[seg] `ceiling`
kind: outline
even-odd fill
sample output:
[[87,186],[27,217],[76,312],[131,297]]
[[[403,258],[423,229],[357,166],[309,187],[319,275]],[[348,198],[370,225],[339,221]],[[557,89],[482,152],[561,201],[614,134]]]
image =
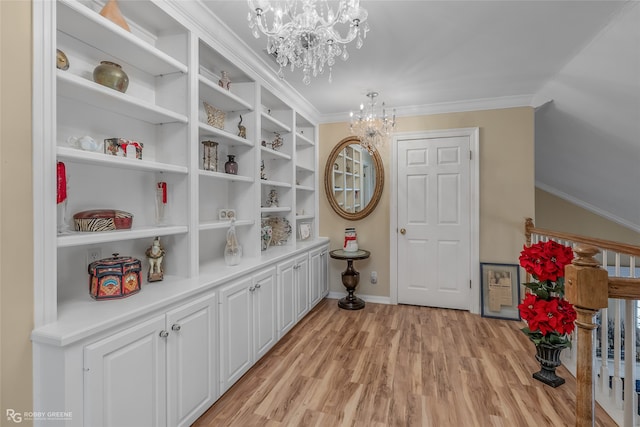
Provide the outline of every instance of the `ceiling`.
[[[589,210],[640,233],[640,59],[640,1],[519,1],[441,1],[361,0],[361,6],[368,10],[370,31],[361,50],[349,46],[350,58],[345,62],[338,59],[333,69],[331,84],[326,71],[305,87],[300,70],[285,70],[285,85],[309,102],[313,114],[323,123],[348,121],[349,112],[357,109],[371,90],[380,92],[380,100],[397,109],[398,116],[512,107],[526,105],[536,107],[535,148],[536,185]],[[278,67],[265,51],[267,38],[254,39],[247,25],[248,3],[244,0],[202,0],[244,44],[242,48],[254,53],[258,66],[275,75]]]
[[[285,70],[285,80],[316,108],[325,121],[347,120],[349,111],[357,109],[369,91],[377,91],[388,106],[411,112],[417,107],[488,99],[521,97],[532,95],[572,57],[584,47],[609,21],[623,3],[614,1],[390,1],[362,0],[360,5],[368,11],[369,32],[362,48],[357,50],[353,41],[349,47],[350,58],[345,62],[338,58],[332,72],[332,82],[328,83],[328,71],[314,79],[308,87],[303,84],[301,70]],[[279,67],[265,52],[266,36],[255,39],[247,25],[248,3],[244,0],[226,1],[204,0],[205,4],[276,73]]]

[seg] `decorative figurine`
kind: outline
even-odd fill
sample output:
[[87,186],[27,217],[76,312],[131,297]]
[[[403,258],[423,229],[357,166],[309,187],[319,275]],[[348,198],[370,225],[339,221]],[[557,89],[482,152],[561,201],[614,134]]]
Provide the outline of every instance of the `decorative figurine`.
[[266,206],[269,207],[278,207],[278,195],[276,189],[271,189],[266,202]]
[[149,269],[147,279],[150,282],[159,281],[163,281],[163,273],[164,273],[162,264],[165,251],[163,247],[161,246],[159,237],[156,237],[153,242],[151,247],[148,248],[145,253],[149,262]]
[[240,116],[240,120],[237,126],[239,131],[238,134],[239,137],[247,139],[246,138],[246,127],[242,125],[243,119],[241,114]]
[[265,175],[264,168],[265,170],[264,160],[261,160],[260,175],[262,180],[267,180],[266,173]]
[[281,136],[278,132],[275,132],[275,137],[273,141],[271,142],[271,146],[274,151],[277,151],[283,144],[283,140]]
[[226,71],[221,71],[221,77],[218,82],[219,86],[225,89],[230,90],[230,87],[231,81]]

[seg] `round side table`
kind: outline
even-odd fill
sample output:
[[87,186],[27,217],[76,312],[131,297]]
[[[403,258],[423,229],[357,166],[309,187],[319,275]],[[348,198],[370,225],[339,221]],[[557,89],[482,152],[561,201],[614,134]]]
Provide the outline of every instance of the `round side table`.
[[330,251],[331,258],[347,261],[347,269],[341,273],[342,277],[342,282],[348,293],[348,295],[338,301],[338,306],[343,309],[352,310],[358,310],[365,307],[365,301],[355,296],[354,293],[359,281],[359,272],[357,272],[353,266],[353,261],[366,259],[370,256],[370,252],[362,249],[352,252],[348,252],[341,249]]

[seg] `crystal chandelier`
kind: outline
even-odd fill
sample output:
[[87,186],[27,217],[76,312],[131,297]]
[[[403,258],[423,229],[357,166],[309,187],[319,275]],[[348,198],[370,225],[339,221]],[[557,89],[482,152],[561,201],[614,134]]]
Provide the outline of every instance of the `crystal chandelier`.
[[351,133],[359,138],[361,146],[366,149],[371,154],[385,144],[394,128],[396,123],[395,116],[395,108],[391,117],[387,115],[384,101],[382,104],[382,109],[380,117],[375,111],[377,92],[369,92],[366,96],[370,99],[366,109],[364,104],[360,105],[359,113],[355,114],[351,111],[350,115],[351,119],[350,127]]
[[[267,36],[267,52],[275,57],[279,66],[278,77],[284,78],[283,68],[290,66],[292,71],[296,68],[303,68],[303,83],[309,85],[312,78],[324,72],[325,66],[329,66],[329,82],[331,82],[331,71],[337,55],[345,61],[349,58],[346,45],[357,38],[355,47],[360,48],[369,29],[366,20],[368,15],[366,10],[359,6],[360,0],[338,0],[335,11],[326,0],[289,0],[281,1],[259,0],[248,0],[250,10],[248,14],[249,27],[256,38],[260,38],[260,31]],[[347,31],[343,37],[335,27],[343,27]]]

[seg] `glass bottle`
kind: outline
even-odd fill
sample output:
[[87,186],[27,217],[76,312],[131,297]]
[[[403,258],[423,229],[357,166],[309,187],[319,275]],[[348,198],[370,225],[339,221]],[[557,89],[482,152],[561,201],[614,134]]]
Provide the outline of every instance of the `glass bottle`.
[[235,161],[235,155],[228,155],[228,160],[225,164],[225,172],[229,174],[233,174],[236,175],[238,170],[238,165]]
[[225,245],[224,254],[225,264],[228,266],[233,266],[239,264],[242,256],[242,248],[239,244],[237,238],[235,228],[235,218],[232,218],[230,227],[227,232],[226,244]]

